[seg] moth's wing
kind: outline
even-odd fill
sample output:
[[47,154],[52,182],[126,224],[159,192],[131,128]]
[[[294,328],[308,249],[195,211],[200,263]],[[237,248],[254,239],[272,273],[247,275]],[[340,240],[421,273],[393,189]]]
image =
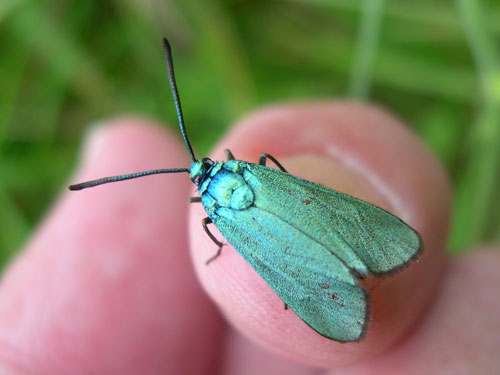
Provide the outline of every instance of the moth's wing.
[[351,268],[357,270],[362,276],[368,271],[376,275],[380,275],[396,271],[409,263],[419,255],[423,245],[419,234],[399,218],[378,207],[348,195],[271,168],[249,163],[244,173],[244,177],[255,192],[255,205],[262,210],[283,218],[292,226],[299,228],[312,239],[328,248]]
[[342,261],[326,248],[292,225],[285,222],[278,216],[251,206],[247,210],[238,211],[220,207],[210,218],[225,238],[259,274],[291,309],[306,323],[320,334],[331,339],[343,342],[348,342],[360,340],[366,331],[369,318],[368,296],[356,277]]

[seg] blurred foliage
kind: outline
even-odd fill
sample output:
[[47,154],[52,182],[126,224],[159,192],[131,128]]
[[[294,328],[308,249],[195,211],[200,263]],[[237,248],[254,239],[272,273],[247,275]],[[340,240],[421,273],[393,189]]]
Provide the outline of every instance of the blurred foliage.
[[450,248],[455,251],[475,243],[500,240],[499,163],[500,155],[500,2],[461,0],[453,2],[442,0],[403,1],[399,0],[279,0],[257,1],[229,0],[182,1],[140,0],[58,0],[1,0],[0,9],[0,263],[17,250],[67,181],[86,127],[100,119],[124,112],[159,118],[176,125],[175,115],[166,77],[160,41],[161,36],[168,36],[174,49],[177,76],[189,131],[198,154],[207,152],[227,126],[238,117],[260,105],[276,101],[349,96],[374,101],[389,109],[413,126],[446,167],[452,179],[456,194]]

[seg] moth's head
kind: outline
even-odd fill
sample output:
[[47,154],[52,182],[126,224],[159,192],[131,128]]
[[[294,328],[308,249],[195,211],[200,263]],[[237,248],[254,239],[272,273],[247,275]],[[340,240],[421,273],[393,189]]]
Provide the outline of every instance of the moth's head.
[[213,166],[214,162],[208,158],[203,158],[192,163],[190,167],[190,176],[191,180],[194,184],[198,186],[205,178],[209,170]]

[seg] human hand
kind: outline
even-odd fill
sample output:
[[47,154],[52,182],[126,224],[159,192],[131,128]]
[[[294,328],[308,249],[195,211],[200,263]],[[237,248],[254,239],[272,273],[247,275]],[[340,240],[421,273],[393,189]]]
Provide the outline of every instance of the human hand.
[[[350,366],[344,373],[433,373],[442,372],[487,373],[500,365],[496,351],[500,343],[500,302],[498,298],[500,252],[482,250],[449,260],[444,255],[450,200],[447,180],[441,168],[411,132],[387,114],[365,105],[339,102],[273,107],[253,115],[231,131],[216,149],[214,159],[223,160],[223,148],[230,148],[237,159],[255,162],[261,152],[270,152],[293,174],[361,198],[396,213],[422,234],[426,249],[418,262],[390,278],[367,280],[373,299],[373,318],[365,341],[343,345],[319,336],[289,310],[283,310],[282,302],[248,265],[229,245],[223,248],[222,256],[208,266],[204,263],[217,250],[201,229],[200,219],[206,216],[199,204],[188,206],[188,197],[195,194],[185,174],[163,175],[75,192],[65,192],[27,246],[5,273],[0,292],[0,361],[4,370],[16,373],[238,373],[317,373],[313,366],[328,369]],[[87,146],[82,167],[71,182],[155,168],[188,167],[189,161],[178,137],[138,120],[122,119],[94,131]],[[216,309],[199,286],[199,281],[227,318],[246,335],[283,356],[277,356],[253,344],[223,322]],[[196,277],[188,254],[189,234]],[[187,227],[188,209],[193,211]]]

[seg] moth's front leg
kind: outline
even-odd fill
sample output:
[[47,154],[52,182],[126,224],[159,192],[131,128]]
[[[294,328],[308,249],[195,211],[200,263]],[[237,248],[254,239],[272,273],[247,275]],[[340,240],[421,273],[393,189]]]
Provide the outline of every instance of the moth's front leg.
[[227,160],[230,161],[228,160],[233,160],[235,159],[233,154],[232,153],[229,149],[225,149],[225,155]]
[[218,247],[218,249],[215,255],[210,258],[206,261],[206,265],[207,265],[218,257],[221,253],[223,245],[223,243],[218,240],[210,231],[208,228],[208,224],[212,224],[212,220],[208,217],[207,217],[202,220],[202,225],[204,230],[209,237]]
[[259,158],[259,163],[257,164],[261,165],[266,166],[266,160],[268,159],[272,161],[281,171],[288,173],[286,169],[278,162],[276,158],[273,157],[273,156],[266,153],[262,153]]

